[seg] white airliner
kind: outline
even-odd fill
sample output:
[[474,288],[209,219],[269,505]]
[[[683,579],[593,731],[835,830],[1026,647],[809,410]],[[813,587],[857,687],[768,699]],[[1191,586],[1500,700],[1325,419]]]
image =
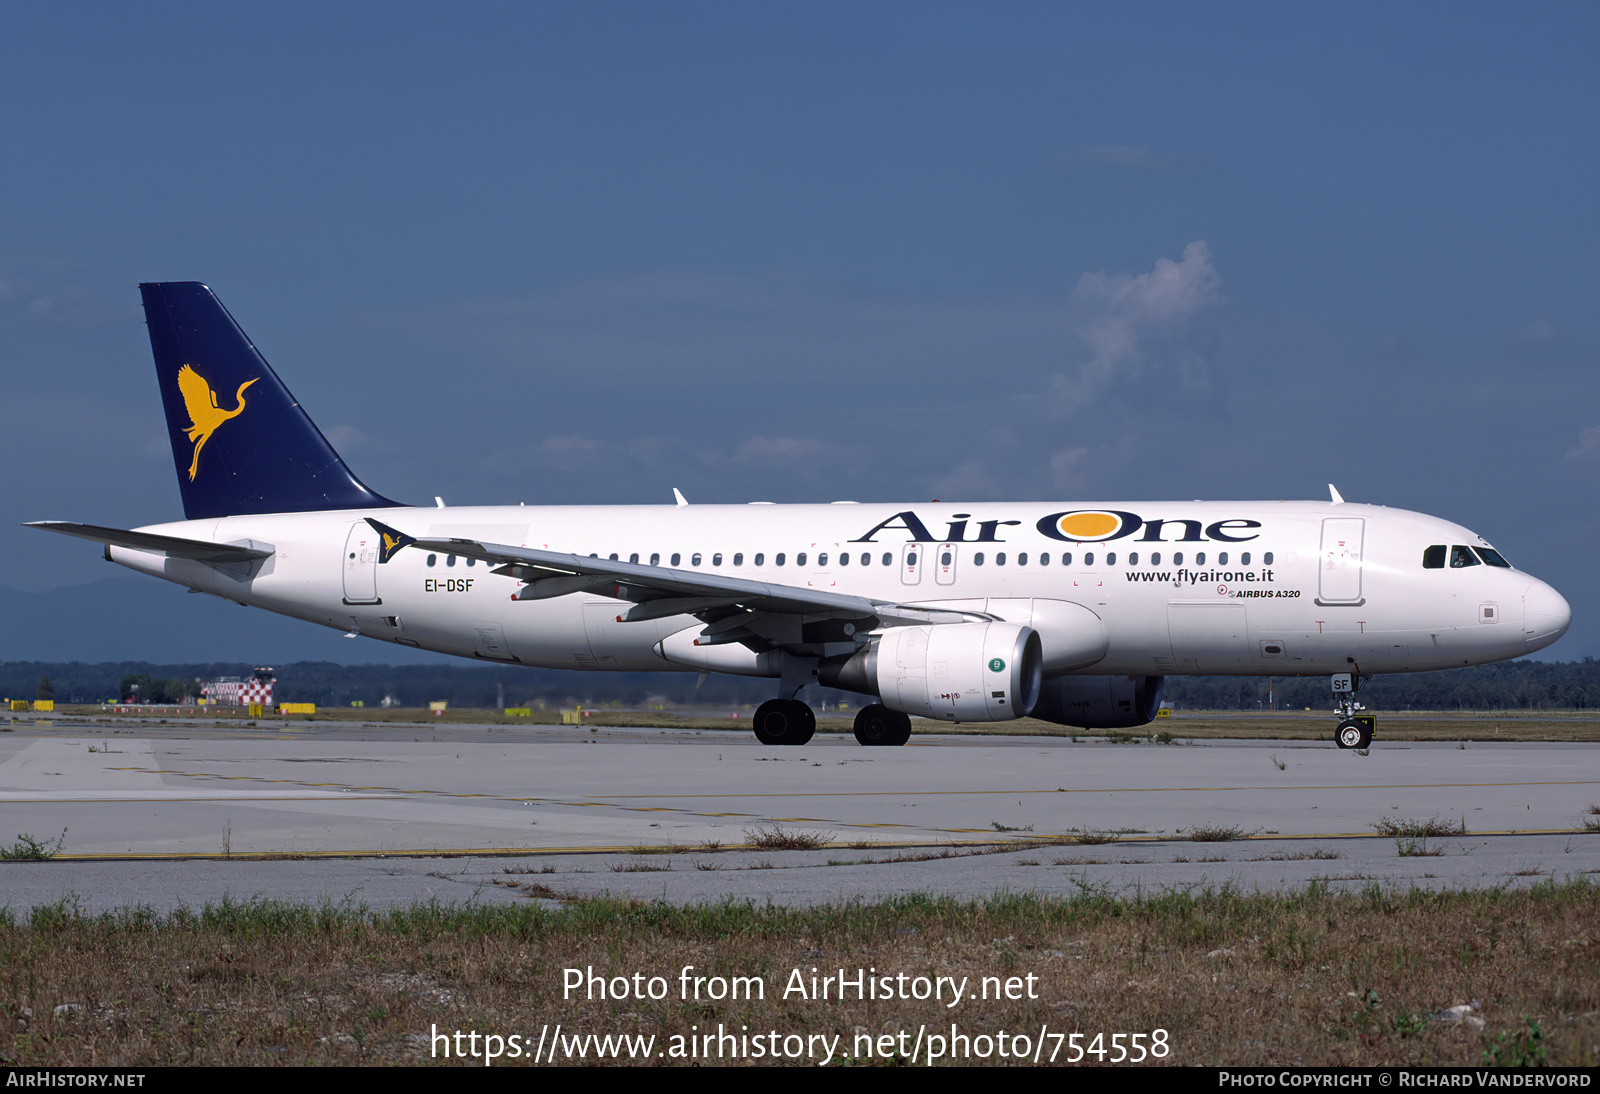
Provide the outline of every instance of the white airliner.
[[129,531],[56,521],[32,525],[104,543],[106,559],[202,592],[372,638],[481,660],[561,669],[717,672],[774,678],[778,694],[755,714],[754,732],[766,744],[804,744],[815,730],[812,709],[795,697],[812,682],[878,697],[854,723],[861,744],[903,745],[913,715],[950,722],[999,722],[1028,716],[1082,728],[1138,727],[1155,717],[1164,674],[1319,675],[1330,678],[1340,719],[1334,738],[1342,748],[1367,748],[1374,726],[1354,696],[1369,675],[1478,665],[1527,655],[1557,641],[1571,622],[1568,603],[1465,527],[1414,512],[1332,501],[731,505],[634,506],[407,507],[374,493],[352,474],[210,290],[197,282],[141,286],[187,520]]

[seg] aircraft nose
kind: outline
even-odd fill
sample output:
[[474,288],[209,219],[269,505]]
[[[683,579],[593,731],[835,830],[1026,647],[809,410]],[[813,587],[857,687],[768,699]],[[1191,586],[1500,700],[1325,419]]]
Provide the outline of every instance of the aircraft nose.
[[1535,580],[1524,593],[1525,624],[1524,629],[1526,643],[1533,648],[1542,648],[1554,642],[1566,632],[1571,621],[1571,611],[1568,602],[1555,590],[1544,582]]

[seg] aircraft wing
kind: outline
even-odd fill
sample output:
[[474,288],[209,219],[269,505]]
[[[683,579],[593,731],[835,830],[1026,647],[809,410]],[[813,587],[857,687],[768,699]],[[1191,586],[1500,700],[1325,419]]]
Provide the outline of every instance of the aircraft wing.
[[[515,598],[529,600],[586,592],[634,603],[618,617],[621,622],[635,622],[677,615],[692,615],[709,624],[705,639],[759,646],[794,646],[847,638],[850,634],[883,626],[963,622],[993,618],[984,614],[922,608],[848,594],[721,575],[456,538],[414,539],[369,518],[367,522],[386,538],[383,562],[403,547],[478,559],[497,567],[492,572],[526,582]],[[820,623],[824,633],[799,636],[803,625],[810,631]]]
[[270,557],[274,552],[271,548],[261,548],[236,544],[225,544],[69,522],[29,522],[26,526],[77,537],[112,546],[118,546],[173,557],[212,563],[246,563]]

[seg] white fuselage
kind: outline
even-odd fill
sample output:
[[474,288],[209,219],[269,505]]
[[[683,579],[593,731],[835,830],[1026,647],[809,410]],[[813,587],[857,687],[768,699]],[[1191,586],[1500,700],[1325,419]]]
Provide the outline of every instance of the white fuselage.
[[[1104,623],[1105,656],[1070,671],[1098,675],[1387,673],[1451,668],[1521,657],[1556,641],[1571,619],[1565,602],[1551,587],[1515,569],[1482,564],[1424,569],[1424,551],[1432,545],[1487,545],[1474,532],[1427,515],[1366,505],[1301,502],[1128,502],[1095,508],[1123,522],[1110,538],[1067,540],[1052,517],[1087,509],[1070,503],[739,505],[408,508],[242,516],[150,526],[142,532],[271,548],[272,556],[254,564],[215,565],[112,546],[107,557],[131,568],[238,602],[378,639],[461,656],[562,669],[691,670],[709,667],[763,674],[756,667],[668,660],[670,636],[702,626],[689,615],[630,623],[617,622],[627,603],[587,593],[519,602],[520,582],[463,558],[409,549],[380,564],[376,534],[363,518],[369,515],[418,539],[462,538],[836,591],[902,604],[946,606],[1027,624],[1035,601],[1058,601],[1087,608]],[[1048,662],[1052,635],[1040,627]]]

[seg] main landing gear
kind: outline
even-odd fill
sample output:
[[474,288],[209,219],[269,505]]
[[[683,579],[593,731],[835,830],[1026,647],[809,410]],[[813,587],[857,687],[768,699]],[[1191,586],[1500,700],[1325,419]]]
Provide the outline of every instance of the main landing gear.
[[815,731],[815,714],[805,702],[792,699],[772,699],[762,704],[757,710],[753,719],[754,732],[761,743],[768,745],[804,745],[812,739]]
[[[760,742],[767,745],[804,745],[812,739],[815,731],[815,715],[806,703],[792,699],[773,699],[762,704],[757,710],[752,721],[755,734]],[[912,732],[908,714],[892,710],[880,704],[872,704],[862,709],[855,718],[854,735],[862,746],[901,746],[907,743]]]
[[854,735],[862,746],[901,746],[906,744],[911,733],[909,716],[902,712],[892,710],[881,704],[871,704],[861,709],[854,720]]
[[1352,749],[1364,752],[1370,747],[1375,730],[1375,715],[1358,713],[1366,708],[1354,698],[1363,685],[1370,679],[1368,675],[1341,673],[1333,675],[1331,682],[1335,700],[1335,711],[1341,718],[1335,732],[1335,742],[1340,749]]

